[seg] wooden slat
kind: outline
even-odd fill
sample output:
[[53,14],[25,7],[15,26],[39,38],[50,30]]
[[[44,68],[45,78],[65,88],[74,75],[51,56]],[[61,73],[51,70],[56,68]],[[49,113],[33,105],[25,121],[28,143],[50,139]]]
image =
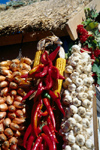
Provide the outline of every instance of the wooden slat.
[[[82,23],[82,19],[85,18],[84,7],[82,10],[67,22],[66,29],[72,40],[76,40],[78,37],[76,29],[77,29],[77,25],[81,24]],[[96,9],[98,13],[100,10],[100,0],[94,0],[90,2],[85,8],[91,8],[95,6],[96,6]]]
[[[95,150],[99,150],[98,141],[98,130],[97,117],[97,107],[96,100],[96,96],[94,96],[93,103],[93,122],[94,136],[94,144]],[[95,89],[95,87],[93,88]],[[97,91],[95,91],[95,92],[96,92]]]

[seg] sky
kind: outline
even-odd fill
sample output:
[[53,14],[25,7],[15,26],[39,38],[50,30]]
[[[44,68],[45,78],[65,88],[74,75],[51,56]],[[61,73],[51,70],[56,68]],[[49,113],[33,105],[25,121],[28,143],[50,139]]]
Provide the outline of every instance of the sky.
[[10,1],[8,0],[0,0],[0,4],[6,4],[6,2]]

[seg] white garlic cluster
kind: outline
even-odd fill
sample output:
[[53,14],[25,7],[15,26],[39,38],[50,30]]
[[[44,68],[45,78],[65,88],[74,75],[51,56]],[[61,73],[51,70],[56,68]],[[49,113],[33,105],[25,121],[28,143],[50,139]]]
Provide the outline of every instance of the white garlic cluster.
[[65,113],[65,117],[62,119],[61,128],[59,132],[62,137],[63,135],[63,139],[64,143],[62,147],[63,150],[72,150],[93,149],[93,143],[90,139],[92,135],[91,123],[92,115],[92,103],[94,95],[93,86],[93,79],[91,75],[92,74],[91,70],[92,66],[91,63],[92,61],[88,53],[86,52],[81,53],[80,50],[81,48],[77,45],[73,45],[72,48],[72,54],[69,58],[68,60],[68,64],[66,65],[65,72],[64,77],[65,75],[65,81],[64,79],[63,86],[64,90],[63,95],[62,102],[64,106]]

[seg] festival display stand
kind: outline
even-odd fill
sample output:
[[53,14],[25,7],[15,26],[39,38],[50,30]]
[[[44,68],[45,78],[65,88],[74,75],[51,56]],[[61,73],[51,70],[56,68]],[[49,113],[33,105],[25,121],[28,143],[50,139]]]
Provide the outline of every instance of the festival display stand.
[[[81,23],[83,18],[85,17],[84,11],[84,7],[80,12],[78,12],[75,16],[68,20],[67,24],[66,22],[66,26],[63,30],[59,29],[50,31],[44,31],[26,32],[28,33],[24,32],[17,34],[7,35],[1,35],[0,38],[0,61],[9,59],[13,59],[20,55],[19,54],[19,53],[23,56],[27,56],[33,60],[36,52],[37,42],[43,38],[47,37],[48,36],[52,36],[50,35],[54,34],[59,37],[68,36],[73,40],[76,40],[78,36],[77,35],[76,31],[77,25]],[[100,149],[98,147],[98,135],[97,131],[98,127],[97,122],[97,111],[96,100],[96,96],[94,96],[93,105],[93,122],[94,142],[94,149],[96,150]],[[96,9],[98,13],[100,9],[100,4],[99,0],[92,0],[87,6],[86,4],[86,8],[96,6]],[[20,52],[21,50],[21,54]],[[95,88],[94,89],[95,91]]]

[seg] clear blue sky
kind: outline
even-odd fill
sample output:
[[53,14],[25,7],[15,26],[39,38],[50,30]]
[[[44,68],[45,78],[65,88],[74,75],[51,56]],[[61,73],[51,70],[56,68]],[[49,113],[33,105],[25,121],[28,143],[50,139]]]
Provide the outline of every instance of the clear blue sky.
[[8,0],[0,0],[0,4],[6,4],[6,2],[10,1]]

